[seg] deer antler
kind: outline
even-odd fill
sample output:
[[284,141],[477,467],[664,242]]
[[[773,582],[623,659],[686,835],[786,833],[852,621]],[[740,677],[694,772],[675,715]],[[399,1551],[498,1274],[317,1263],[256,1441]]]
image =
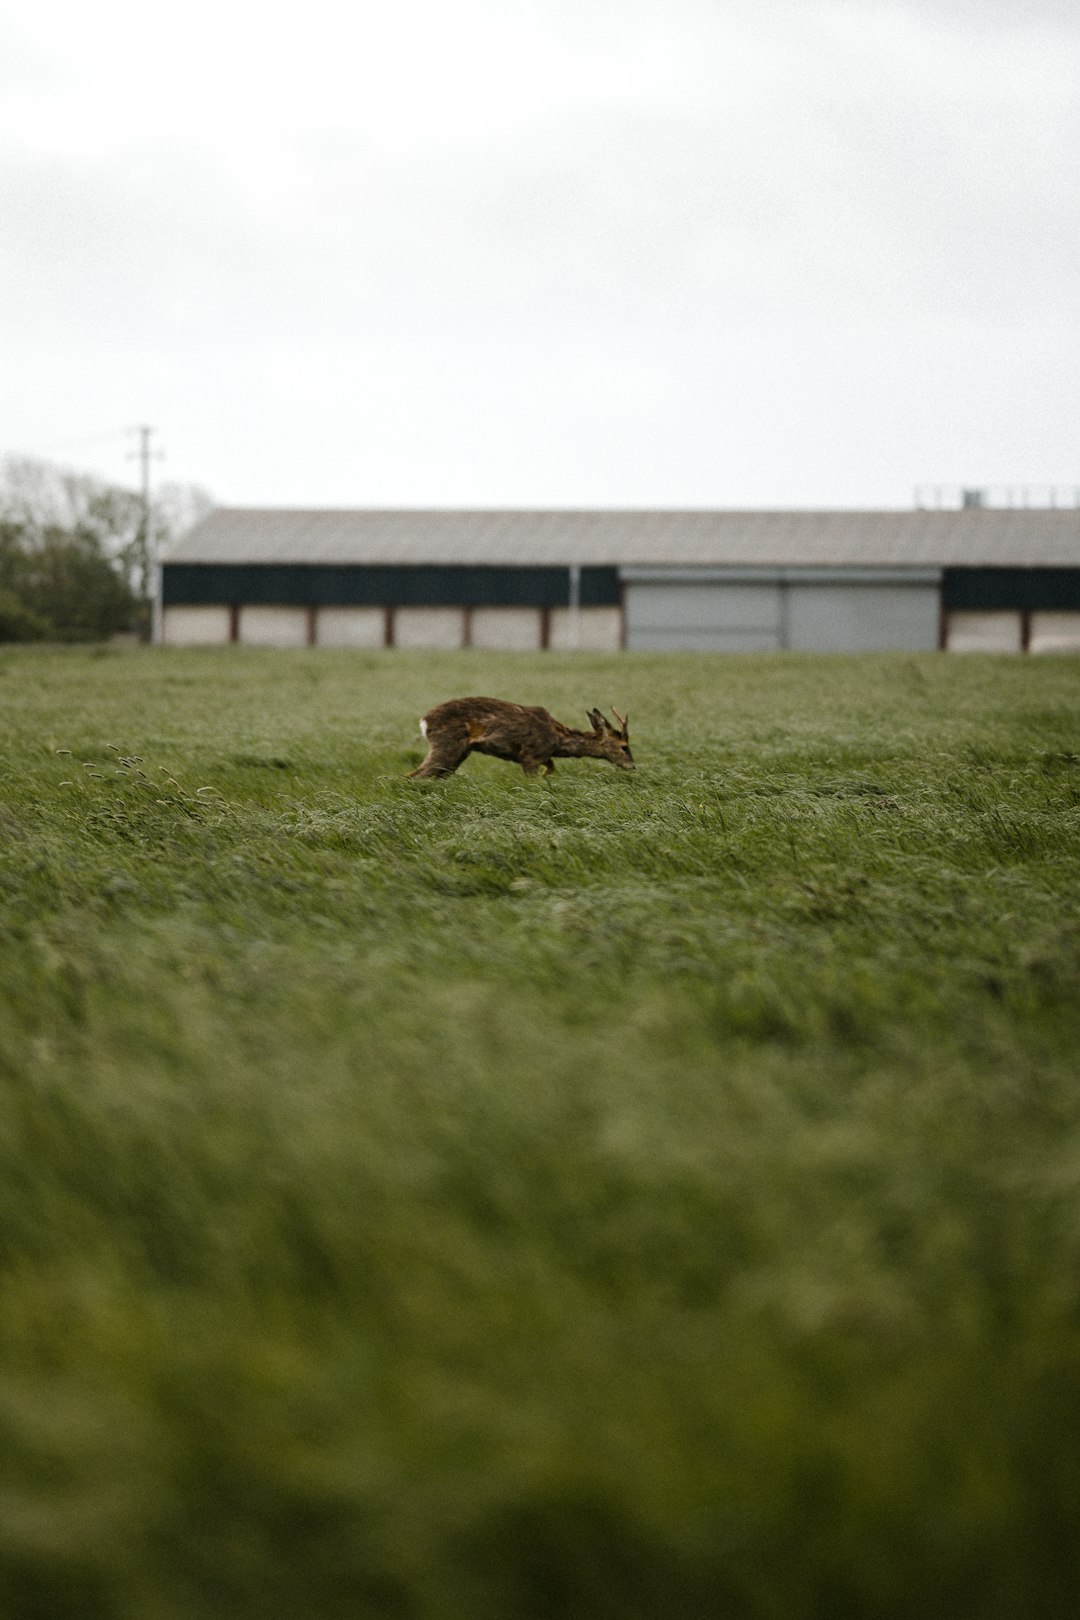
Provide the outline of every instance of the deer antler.
[[619,723],[625,735],[628,725],[628,718],[620,715],[618,710],[612,705],[612,712]]

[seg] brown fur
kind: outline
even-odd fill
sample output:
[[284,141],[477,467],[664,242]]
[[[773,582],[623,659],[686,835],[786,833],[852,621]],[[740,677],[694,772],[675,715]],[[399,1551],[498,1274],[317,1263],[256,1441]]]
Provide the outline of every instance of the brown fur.
[[614,711],[622,729],[617,729],[596,708],[588,712],[591,731],[579,731],[566,727],[542,707],[523,706],[483,696],[450,700],[428,711],[422,718],[428,744],[428,755],[411,777],[436,777],[449,775],[474,751],[518,763],[528,775],[554,773],[554,757],[591,757],[605,759],[620,768],[633,769],[634,764],[628,741],[628,723]]

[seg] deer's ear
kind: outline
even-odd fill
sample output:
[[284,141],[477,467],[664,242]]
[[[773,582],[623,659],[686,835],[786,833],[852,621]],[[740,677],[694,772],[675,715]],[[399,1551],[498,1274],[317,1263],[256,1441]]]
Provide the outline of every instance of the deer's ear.
[[587,712],[590,721],[595,732],[602,734],[607,728],[607,723],[602,714],[595,708]]

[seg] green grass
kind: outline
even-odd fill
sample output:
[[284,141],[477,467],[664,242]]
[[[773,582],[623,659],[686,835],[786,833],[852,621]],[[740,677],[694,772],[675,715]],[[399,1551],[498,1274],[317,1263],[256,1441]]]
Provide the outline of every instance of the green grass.
[[[7,1620],[384,1620],[739,1620],[1055,1620],[1080,1602],[1080,661],[879,657],[841,659],[48,651],[0,650],[0,1614]],[[475,691],[544,704],[572,724],[593,704],[629,709],[637,774],[569,760],[548,783],[478,757],[445,783],[403,780],[422,753],[415,717],[438,700]]]

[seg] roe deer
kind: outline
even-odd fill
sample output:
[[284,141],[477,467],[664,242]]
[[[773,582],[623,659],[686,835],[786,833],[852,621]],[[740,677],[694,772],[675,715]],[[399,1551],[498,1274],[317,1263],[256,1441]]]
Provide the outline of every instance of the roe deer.
[[469,697],[447,701],[424,714],[419,726],[428,743],[428,755],[410,777],[439,777],[449,775],[474,751],[520,764],[527,775],[554,773],[554,757],[592,757],[605,759],[621,769],[635,768],[628,741],[628,721],[612,709],[621,729],[616,729],[597,708],[587,711],[592,731],[572,730],[558,721],[544,708],[525,706],[487,697]]

